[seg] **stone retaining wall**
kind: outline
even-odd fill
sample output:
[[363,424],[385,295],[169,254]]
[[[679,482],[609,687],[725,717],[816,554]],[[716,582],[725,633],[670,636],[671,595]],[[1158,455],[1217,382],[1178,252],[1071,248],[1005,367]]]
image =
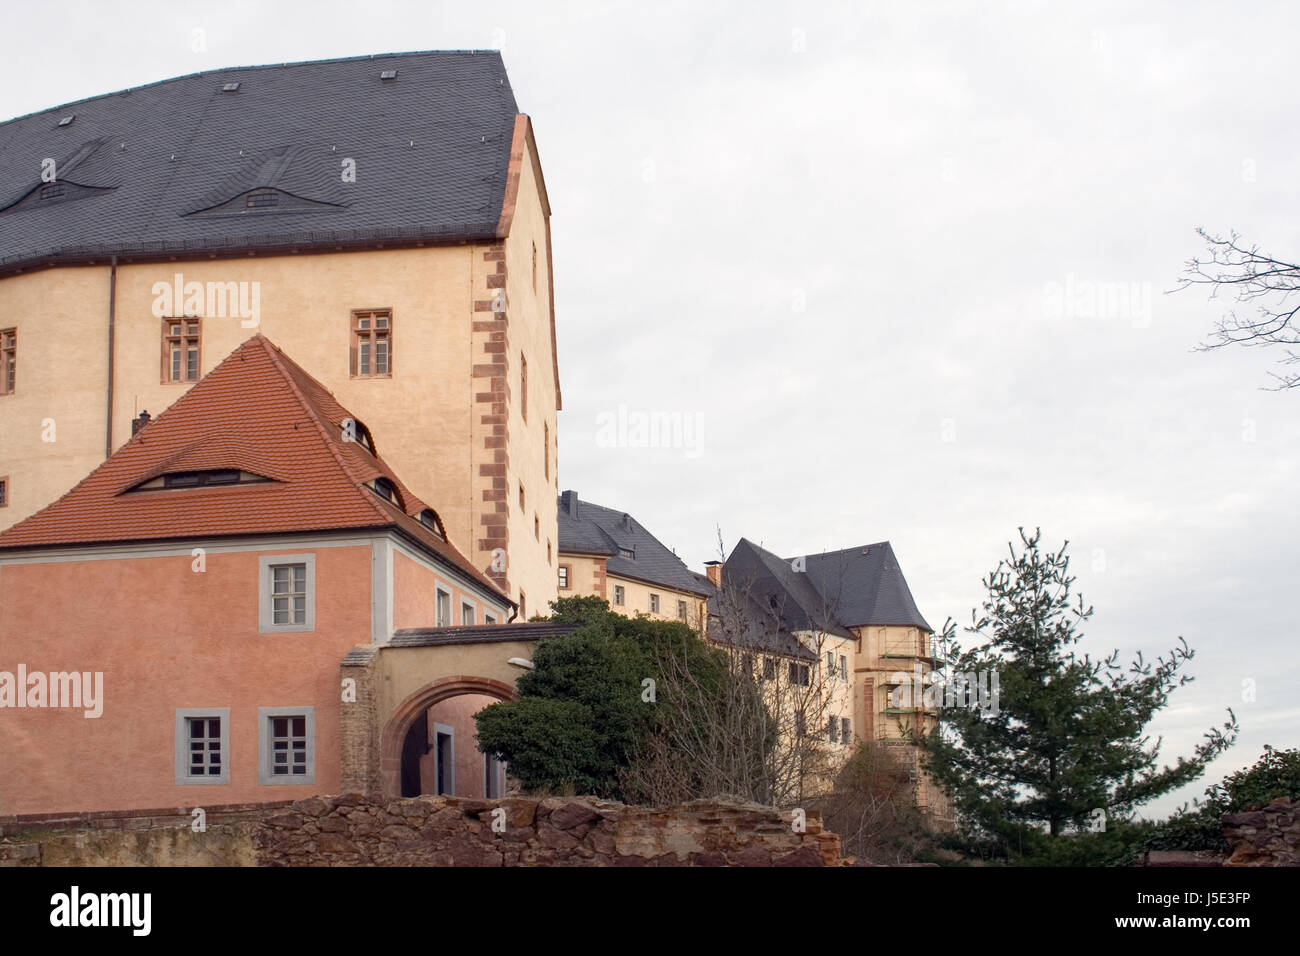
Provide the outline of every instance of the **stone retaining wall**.
[[808,814],[804,832],[795,832],[790,814],[761,806],[700,801],[660,810],[582,798],[476,800],[427,796],[376,804],[359,795],[309,798],[267,818],[254,837],[258,865],[539,866],[821,866],[841,864],[839,836],[822,831],[819,815]]
[[0,818],[0,866],[121,865],[326,866],[388,865],[417,866],[818,866],[842,864],[839,836],[822,830],[820,816],[810,812],[798,833],[788,812],[750,804],[699,801],[657,811],[587,798],[477,800],[431,796],[382,802],[355,793],[301,801],[206,807],[206,831],[194,831],[191,808],[27,816]]
[[1226,866],[1300,866],[1300,813],[1291,798],[1283,797],[1274,800],[1261,808],[1244,812],[1225,814],[1222,818],[1225,839],[1233,848],[1232,854],[1226,862]]

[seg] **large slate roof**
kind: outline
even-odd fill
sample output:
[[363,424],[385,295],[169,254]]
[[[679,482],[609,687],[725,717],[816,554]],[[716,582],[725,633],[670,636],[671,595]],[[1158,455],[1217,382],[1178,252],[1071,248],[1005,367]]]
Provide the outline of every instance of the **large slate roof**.
[[[517,107],[500,54],[492,50],[406,53],[207,71],[76,102],[0,123],[0,272],[119,255],[127,258],[373,244],[377,241],[486,239],[497,234]],[[42,161],[55,160],[55,184],[42,183]],[[356,182],[343,182],[343,160],[356,160]],[[250,205],[250,190],[272,190]],[[397,70],[394,80],[381,80],[382,70]]]
[[827,602],[834,606],[836,617],[847,626],[878,625],[914,626],[933,632],[917,607],[890,543],[885,541],[839,551],[804,556],[806,576]]
[[[707,597],[714,589],[688,568],[680,558],[628,514],[579,499],[576,492],[566,491],[558,498],[558,547],[561,554],[601,555],[606,557],[606,573]],[[633,557],[623,556],[622,550],[632,551]]]
[[820,630],[844,636],[853,636],[849,628],[870,625],[910,626],[932,631],[914,602],[889,541],[834,552],[791,558],[782,558],[745,539],[741,539],[723,566],[722,579],[725,601],[717,598],[710,602],[710,614],[725,614],[727,606],[758,608],[787,632]]

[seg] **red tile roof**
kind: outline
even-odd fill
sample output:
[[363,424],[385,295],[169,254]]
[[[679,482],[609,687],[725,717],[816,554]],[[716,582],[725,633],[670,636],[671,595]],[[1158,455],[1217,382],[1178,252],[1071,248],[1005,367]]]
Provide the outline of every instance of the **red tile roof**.
[[[382,458],[372,455],[361,442],[344,440],[344,421],[353,418],[362,434],[365,428],[326,388],[260,334],[249,339],[59,500],[0,534],[0,551],[24,548],[235,535],[254,535],[352,529],[395,529],[500,596],[500,590],[450,543],[441,539],[417,519],[428,506],[405,487]],[[132,491],[142,483],[170,472],[236,469],[271,479],[267,482]],[[379,476],[391,480],[401,499],[399,508],[364,486]]]

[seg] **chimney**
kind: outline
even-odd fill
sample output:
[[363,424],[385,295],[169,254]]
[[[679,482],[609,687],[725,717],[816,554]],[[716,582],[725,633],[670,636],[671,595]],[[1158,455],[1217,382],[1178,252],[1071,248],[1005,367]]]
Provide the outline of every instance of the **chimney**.
[[131,432],[133,436],[148,424],[151,420],[150,414],[145,410],[140,412],[139,416],[132,420],[132,430]]
[[622,516],[621,522],[623,529],[630,532],[630,531],[634,530],[632,520],[629,514],[625,513]]
[[721,589],[721,582],[722,562],[714,560],[705,562],[706,575],[711,584],[717,588]]
[[576,518],[578,514],[578,497],[576,491],[569,490],[562,492],[561,499],[561,512],[572,518]]

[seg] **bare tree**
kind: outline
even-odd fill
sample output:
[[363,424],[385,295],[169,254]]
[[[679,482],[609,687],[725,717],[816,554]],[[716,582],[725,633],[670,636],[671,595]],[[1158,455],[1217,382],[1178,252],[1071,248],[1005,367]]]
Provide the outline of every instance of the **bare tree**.
[[711,657],[706,660],[682,647],[662,646],[655,649],[660,676],[657,694],[661,715],[659,726],[623,774],[624,787],[646,802],[661,805],[702,797],[730,796],[774,806],[801,806],[811,795],[830,789],[844,756],[840,716],[848,700],[847,675],[824,664],[825,653],[838,639],[820,626],[793,631],[782,624],[785,607],[754,588],[754,581],[730,579],[715,597],[705,628]]
[[[1291,305],[1291,297],[1300,290],[1300,265],[1277,259],[1262,252],[1257,245],[1244,243],[1234,231],[1226,239],[1198,228],[1197,232],[1208,245],[1205,257],[1187,260],[1177,291],[1196,285],[1210,286],[1210,299],[1222,292],[1232,293],[1235,302],[1253,307],[1253,315],[1241,315],[1233,308],[1220,318],[1209,340],[1198,350],[1209,351],[1230,345],[1257,346],[1280,346],[1286,356],[1280,359],[1281,366],[1300,365],[1300,329],[1294,322],[1300,307],[1300,302]],[[1279,382],[1274,391],[1300,386],[1300,371],[1269,374]]]

